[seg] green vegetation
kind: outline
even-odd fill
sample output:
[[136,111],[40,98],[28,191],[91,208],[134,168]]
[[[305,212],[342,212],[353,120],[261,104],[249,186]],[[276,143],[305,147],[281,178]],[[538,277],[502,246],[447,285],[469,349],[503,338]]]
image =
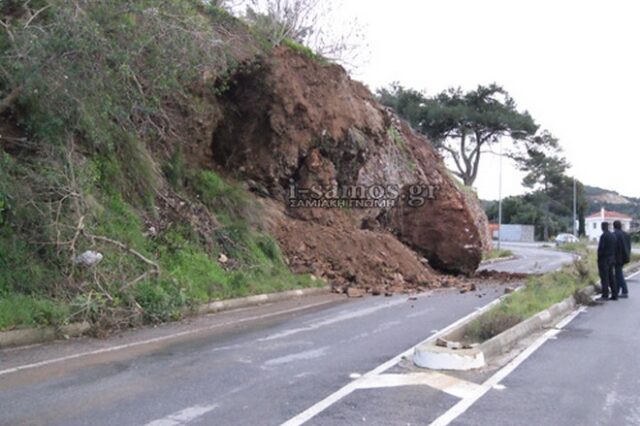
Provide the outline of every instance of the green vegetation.
[[513,252],[511,250],[505,249],[492,249],[492,250],[488,252],[483,255],[483,260],[486,260],[484,261],[490,260],[510,257],[513,256]]
[[588,242],[585,240],[581,240],[580,242],[574,243],[567,243],[561,244],[557,247],[559,250],[574,253],[588,253]]
[[68,305],[48,299],[35,297],[15,293],[11,294],[0,294],[0,330],[9,329],[17,325],[31,326],[42,325],[57,325],[62,323],[70,316],[70,310]]
[[415,171],[416,165],[407,145],[407,142],[395,126],[390,126],[387,131],[388,136],[398,148],[401,151],[404,161],[407,162],[408,166],[411,171]]
[[[213,300],[315,285],[308,276],[294,276],[286,266],[276,241],[264,232],[261,213],[248,192],[213,171],[195,168],[185,156],[196,140],[211,140],[210,131],[201,124],[211,121],[216,99],[239,64],[237,38],[242,38],[242,61],[262,53],[259,43],[251,38],[247,26],[220,9],[196,0],[114,0],[110,1],[12,0],[0,4],[0,134],[17,136],[4,140],[0,152],[0,330],[33,325],[56,325],[86,319],[102,330],[180,318],[190,307]],[[103,254],[102,262],[90,267],[79,265],[74,259],[89,249]]]
[[282,45],[286,46],[292,50],[317,62],[321,64],[325,65],[329,63],[329,61],[320,55],[317,54],[310,48],[289,38],[286,38],[282,41]]
[[595,254],[586,252],[583,259],[575,261],[572,265],[568,265],[558,271],[538,276],[530,277],[524,288],[505,297],[501,303],[471,323],[465,331],[465,340],[471,342],[483,342],[495,336],[519,323],[575,294],[589,285],[594,284],[597,280],[597,267]]
[[524,141],[534,146],[548,146],[545,140],[532,137],[539,128],[527,111],[519,112],[515,103],[506,90],[495,84],[480,86],[476,89],[465,93],[459,88],[451,88],[432,97],[427,97],[424,93],[394,84],[390,88],[378,90],[379,102],[394,109],[398,115],[404,118],[419,132],[429,137],[435,147],[452,160],[455,167],[453,173],[462,180],[465,186],[472,186],[477,177],[482,152],[488,147],[495,145],[501,137],[512,139],[515,148],[517,144],[524,145]]

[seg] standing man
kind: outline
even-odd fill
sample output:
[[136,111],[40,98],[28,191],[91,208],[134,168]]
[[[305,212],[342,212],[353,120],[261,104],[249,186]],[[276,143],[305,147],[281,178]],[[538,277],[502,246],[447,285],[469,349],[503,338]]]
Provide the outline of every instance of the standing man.
[[[602,292],[600,300],[618,300],[618,291],[616,281],[614,275],[614,269],[617,241],[615,235],[609,231],[609,222],[603,222],[601,228],[603,232],[599,240],[598,253],[598,267],[601,280]],[[609,298],[609,291],[611,288],[611,297]]]
[[624,265],[630,262],[631,244],[630,236],[622,230],[622,225],[620,221],[616,220],[613,225],[617,243],[616,245],[615,264],[615,278],[619,291],[621,291],[620,298],[628,298],[628,289],[626,281],[624,277],[623,268]]

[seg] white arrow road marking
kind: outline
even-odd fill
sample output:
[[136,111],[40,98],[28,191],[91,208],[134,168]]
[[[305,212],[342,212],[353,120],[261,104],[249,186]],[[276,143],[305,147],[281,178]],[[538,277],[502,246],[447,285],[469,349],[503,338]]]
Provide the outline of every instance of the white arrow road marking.
[[439,390],[451,395],[462,399],[473,395],[480,388],[479,384],[474,383],[463,380],[447,375],[433,371],[407,374],[385,374],[368,377],[358,383],[358,389],[386,388],[391,387],[418,385],[425,385]]
[[215,403],[214,405],[204,406],[199,405],[193,406],[167,416],[161,419],[155,420],[145,425],[146,426],[183,426],[204,415],[212,411],[219,406]]

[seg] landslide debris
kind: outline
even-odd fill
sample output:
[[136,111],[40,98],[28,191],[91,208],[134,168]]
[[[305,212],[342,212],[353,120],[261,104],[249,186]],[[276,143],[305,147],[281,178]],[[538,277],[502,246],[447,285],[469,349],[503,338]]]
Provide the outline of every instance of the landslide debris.
[[[270,230],[277,238],[295,270],[314,273],[338,282],[357,283],[370,291],[407,286],[437,286],[434,269],[455,274],[472,274],[480,263],[483,251],[489,247],[487,220],[474,194],[457,186],[447,171],[441,158],[427,140],[417,134],[378,103],[366,87],[352,80],[340,66],[320,63],[289,49],[280,48],[257,66],[234,77],[235,82],[221,99],[221,117],[213,133],[212,148],[214,167],[220,167],[247,181],[254,192],[280,201],[284,205],[283,216],[273,221]],[[292,188],[366,188],[391,185],[398,189],[400,202],[395,207],[347,208],[300,208],[289,204]],[[421,198],[422,202],[410,206],[408,200]],[[421,257],[428,259],[428,266],[420,261]]]
[[[356,295],[407,292],[469,284],[439,272],[472,275],[489,245],[485,217],[474,194],[456,185],[431,145],[378,103],[365,86],[350,79],[345,70],[290,49],[265,47],[246,25],[211,3],[192,0],[81,2],[53,1],[38,14],[33,1],[0,2],[0,17],[10,31],[0,38],[0,59],[6,72],[0,73],[0,302],[0,329],[88,320],[102,331],[180,318],[187,309],[212,300],[317,285],[311,276],[292,275],[291,271],[323,277],[336,291]],[[396,187],[398,206],[303,208],[290,206],[290,189],[313,186],[345,188]],[[84,266],[73,261],[83,254],[96,252],[103,258]]]

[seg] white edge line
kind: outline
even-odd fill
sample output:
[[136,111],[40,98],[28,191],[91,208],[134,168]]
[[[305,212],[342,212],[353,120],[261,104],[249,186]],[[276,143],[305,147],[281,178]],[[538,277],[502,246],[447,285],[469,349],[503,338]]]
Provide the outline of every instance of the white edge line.
[[283,423],[281,426],[300,426],[355,390],[359,388],[360,382],[364,381],[369,377],[382,373],[395,365],[405,357],[411,356],[416,347],[431,341],[447,333],[452,329],[471,318],[478,316],[485,312],[501,301],[504,296],[502,296],[474,311],[443,329],[433,334],[426,339],[363,375],[359,378],[349,383],[338,390],[294,417]]
[[429,425],[431,426],[447,426],[465,412],[492,388],[503,380],[525,361],[538,349],[552,337],[556,336],[567,325],[581,313],[585,311],[586,307],[581,307],[570,314],[557,324],[555,328],[548,331],[522,352],[508,364],[483,383],[477,391],[472,395],[460,401],[437,419]]
[[637,271],[625,278],[628,279],[632,279],[636,276],[640,274],[640,270]]
[[322,302],[303,306],[271,313],[244,318],[189,330],[136,342],[129,343],[71,355],[19,366],[3,370],[0,370],[0,376],[25,370],[37,368],[49,365],[79,358],[122,350],[134,347],[142,346],[169,340],[176,338],[208,331],[230,325],[268,318],[276,316],[283,315],[332,303],[335,301],[326,301]]

